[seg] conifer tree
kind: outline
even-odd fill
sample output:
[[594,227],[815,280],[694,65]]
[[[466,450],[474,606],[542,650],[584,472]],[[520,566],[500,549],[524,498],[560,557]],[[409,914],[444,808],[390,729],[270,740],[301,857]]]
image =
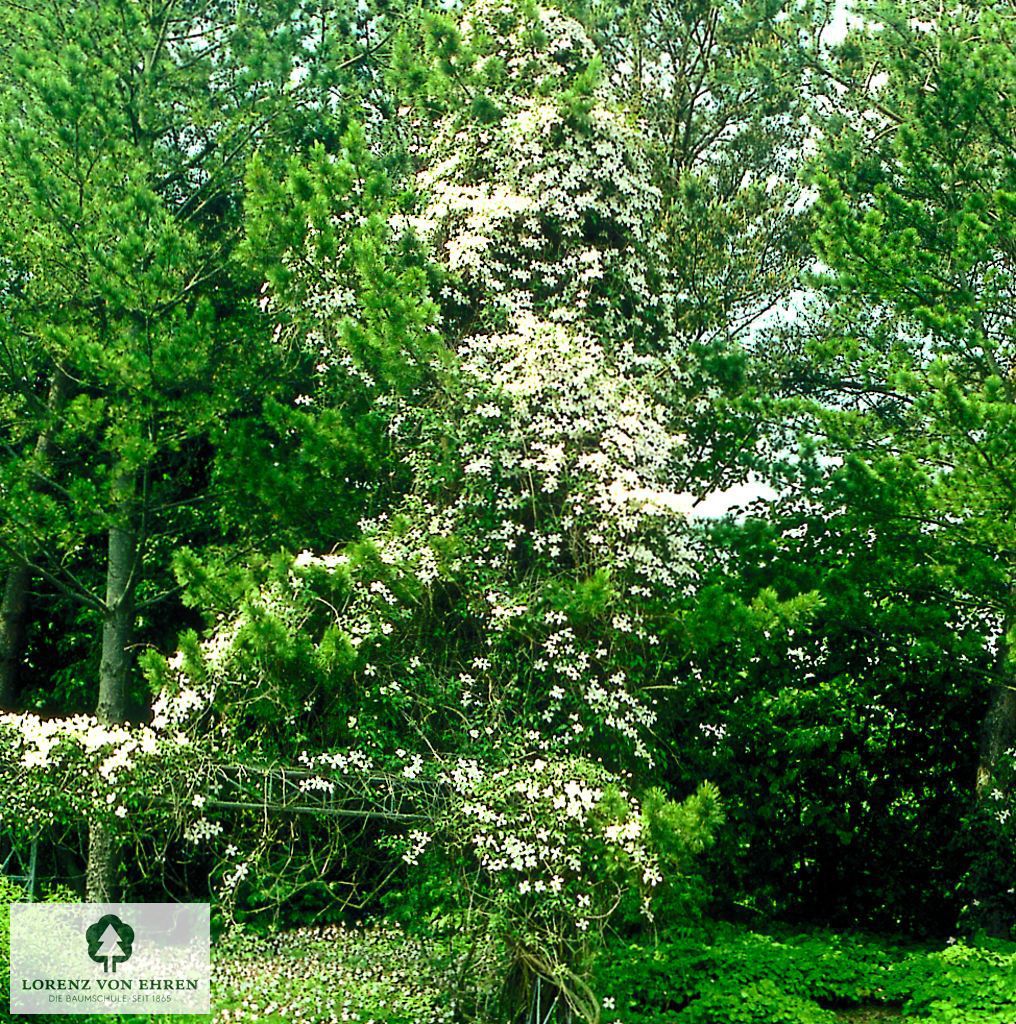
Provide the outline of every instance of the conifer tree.
[[[344,92],[360,101],[373,74],[373,40],[344,6],[332,4],[104,0],[100,3],[7,3],[0,6],[0,111],[5,129],[0,144],[0,252],[6,279],[2,294],[3,342],[0,364],[0,492],[4,509],[0,540],[5,576],[0,633],[0,700],[12,704],[30,581],[91,613],[100,624],[101,642],[95,707],[102,722],[121,722],[131,710],[130,681],[137,619],[177,592],[167,572],[168,553],[211,522],[225,495],[209,490],[209,452],[225,420],[258,403],[283,365],[256,304],[258,283],[235,257],[241,235],[243,178],[247,159],[258,150],[269,160],[278,143],[301,149],[315,139],[329,143]],[[94,824],[89,865],[88,890],[97,899],[112,892],[110,837]]]
[[[881,2],[862,6],[866,21],[834,54],[827,73],[840,85],[813,174],[819,195],[817,249],[827,268],[825,294],[798,369],[800,389],[820,395],[824,411],[817,419],[825,453],[846,459],[844,471],[857,501],[884,501],[888,513],[939,539],[938,563],[931,567],[942,601],[966,615],[976,614],[998,657],[990,692],[984,691],[984,721],[976,779],[970,779],[984,821],[995,824],[995,865],[1012,837],[1007,824],[1016,781],[1016,598],[1016,532],[1016,327],[1013,316],[1016,279],[1014,252],[1016,28],[1009,3],[956,4]],[[981,925],[1004,932],[1011,918],[1013,877],[989,867],[989,853],[975,886]]]

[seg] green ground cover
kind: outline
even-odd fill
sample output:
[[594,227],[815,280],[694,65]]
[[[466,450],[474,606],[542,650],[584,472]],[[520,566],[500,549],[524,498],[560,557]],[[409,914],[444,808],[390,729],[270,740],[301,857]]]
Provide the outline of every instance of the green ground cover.
[[[694,929],[668,931],[662,926],[656,939],[613,939],[596,963],[593,980],[605,1024],[875,1024],[891,1021],[937,1024],[1012,1024],[1016,1019],[1016,943],[960,940],[921,945],[866,935],[776,928],[763,932],[727,924],[710,924]],[[348,1020],[381,1024],[438,1024],[460,1020],[486,1024],[502,1024],[494,1007],[497,994],[472,991],[463,968],[465,949],[452,940],[414,935],[387,923],[300,929],[269,935],[240,932],[220,941],[214,951],[213,995],[215,1024],[315,1024]],[[210,1018],[63,1018],[70,1024],[139,1024],[144,1020],[178,1024]]]
[[886,1020],[1008,1024],[1016,1020],[1016,944],[993,941],[981,943],[955,942],[919,947],[872,937],[826,932],[764,934],[720,925],[710,931],[661,940],[655,945],[616,942],[602,959],[597,974],[598,989],[610,993],[603,1019],[611,1024],[837,1024],[838,1020],[871,1023]]

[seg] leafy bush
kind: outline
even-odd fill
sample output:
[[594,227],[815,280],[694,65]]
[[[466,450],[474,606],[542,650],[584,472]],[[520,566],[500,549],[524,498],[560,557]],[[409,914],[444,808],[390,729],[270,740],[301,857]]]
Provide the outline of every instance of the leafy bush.
[[683,1024],[836,1024],[836,1017],[810,1000],[787,994],[769,979],[763,979],[737,990],[714,990],[693,1002],[677,1018]]
[[[24,890],[0,873],[0,963],[5,965],[9,963],[10,945],[10,938],[9,929],[10,925],[9,908],[10,904],[24,898]],[[9,1006],[9,974],[6,967],[0,971],[0,1007]]]
[[709,777],[727,797],[728,827],[718,834],[708,876],[721,906],[748,905],[766,916],[824,921],[833,927],[938,934],[952,927],[966,897],[957,887],[977,850],[984,879],[999,880],[1000,864],[1011,862],[1012,844],[989,846],[987,834],[958,827],[971,805],[968,783],[976,774],[976,745],[969,743],[983,713],[981,680],[993,663],[982,630],[928,598],[927,566],[938,560],[930,539],[872,509],[831,512],[837,493],[834,485],[814,497],[815,508],[786,506],[782,523],[755,519],[709,526],[707,542],[722,554],[680,624],[687,632],[691,675],[710,684],[685,687],[661,716],[682,758],[672,767],[671,787],[679,792],[694,780]]
[[1009,1024],[1016,1019],[1016,943],[993,942],[979,946],[956,943],[940,951],[910,956],[894,967],[891,973],[892,990],[904,999],[904,1012],[920,1019],[943,1024]]
[[602,994],[606,1024],[832,1024],[839,1019],[834,1010],[856,1007],[897,1008],[913,1020],[967,1024],[1012,1024],[1016,1017],[1016,944],[999,942],[978,946],[955,944],[936,950],[909,948],[861,936],[818,933],[803,935],[765,935],[719,925],[711,930],[684,934],[651,945],[618,941],[599,960],[596,973],[596,990]]

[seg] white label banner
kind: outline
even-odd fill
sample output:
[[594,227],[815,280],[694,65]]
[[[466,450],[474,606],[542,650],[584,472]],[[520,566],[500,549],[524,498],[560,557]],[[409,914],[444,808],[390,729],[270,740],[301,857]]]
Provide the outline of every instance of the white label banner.
[[116,1013],[203,1014],[210,1013],[210,944],[208,904],[147,903],[95,904],[49,904],[17,903],[10,904],[10,1009],[13,1014],[112,1014]]

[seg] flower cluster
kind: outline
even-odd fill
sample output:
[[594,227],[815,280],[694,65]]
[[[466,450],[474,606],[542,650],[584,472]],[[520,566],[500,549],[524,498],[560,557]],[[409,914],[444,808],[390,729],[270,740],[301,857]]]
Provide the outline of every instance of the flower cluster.
[[191,751],[190,740],[180,731],[134,725],[107,725],[88,715],[46,718],[30,713],[0,715],[0,742],[3,748],[0,777],[0,820],[8,827],[34,835],[46,826],[105,815],[126,819],[142,799],[147,806],[163,797],[171,784],[164,767],[169,762],[182,774],[187,774]]
[[[603,336],[619,343],[637,330],[661,336],[666,320],[661,256],[653,229],[660,219],[660,194],[653,182],[639,126],[629,120],[607,88],[596,80],[594,47],[579,23],[550,8],[528,9],[509,0],[482,0],[471,5],[462,21],[463,44],[474,54],[476,87],[482,88],[488,69],[496,69],[499,116],[488,123],[476,122],[465,103],[428,134],[416,185],[425,202],[409,223],[456,275],[445,298],[479,309],[486,324],[527,311],[558,322],[594,324]],[[575,110],[565,98],[577,92],[585,94]]]
[[629,886],[645,889],[644,909],[648,913],[650,892],[662,879],[657,853],[651,848],[638,804],[601,765],[579,757],[542,758],[537,756],[495,769],[461,758],[445,776],[452,798],[446,816],[434,825],[438,834],[445,831],[444,841],[461,845],[489,878],[488,899],[521,920],[536,944],[580,939],[585,933],[602,929]]

